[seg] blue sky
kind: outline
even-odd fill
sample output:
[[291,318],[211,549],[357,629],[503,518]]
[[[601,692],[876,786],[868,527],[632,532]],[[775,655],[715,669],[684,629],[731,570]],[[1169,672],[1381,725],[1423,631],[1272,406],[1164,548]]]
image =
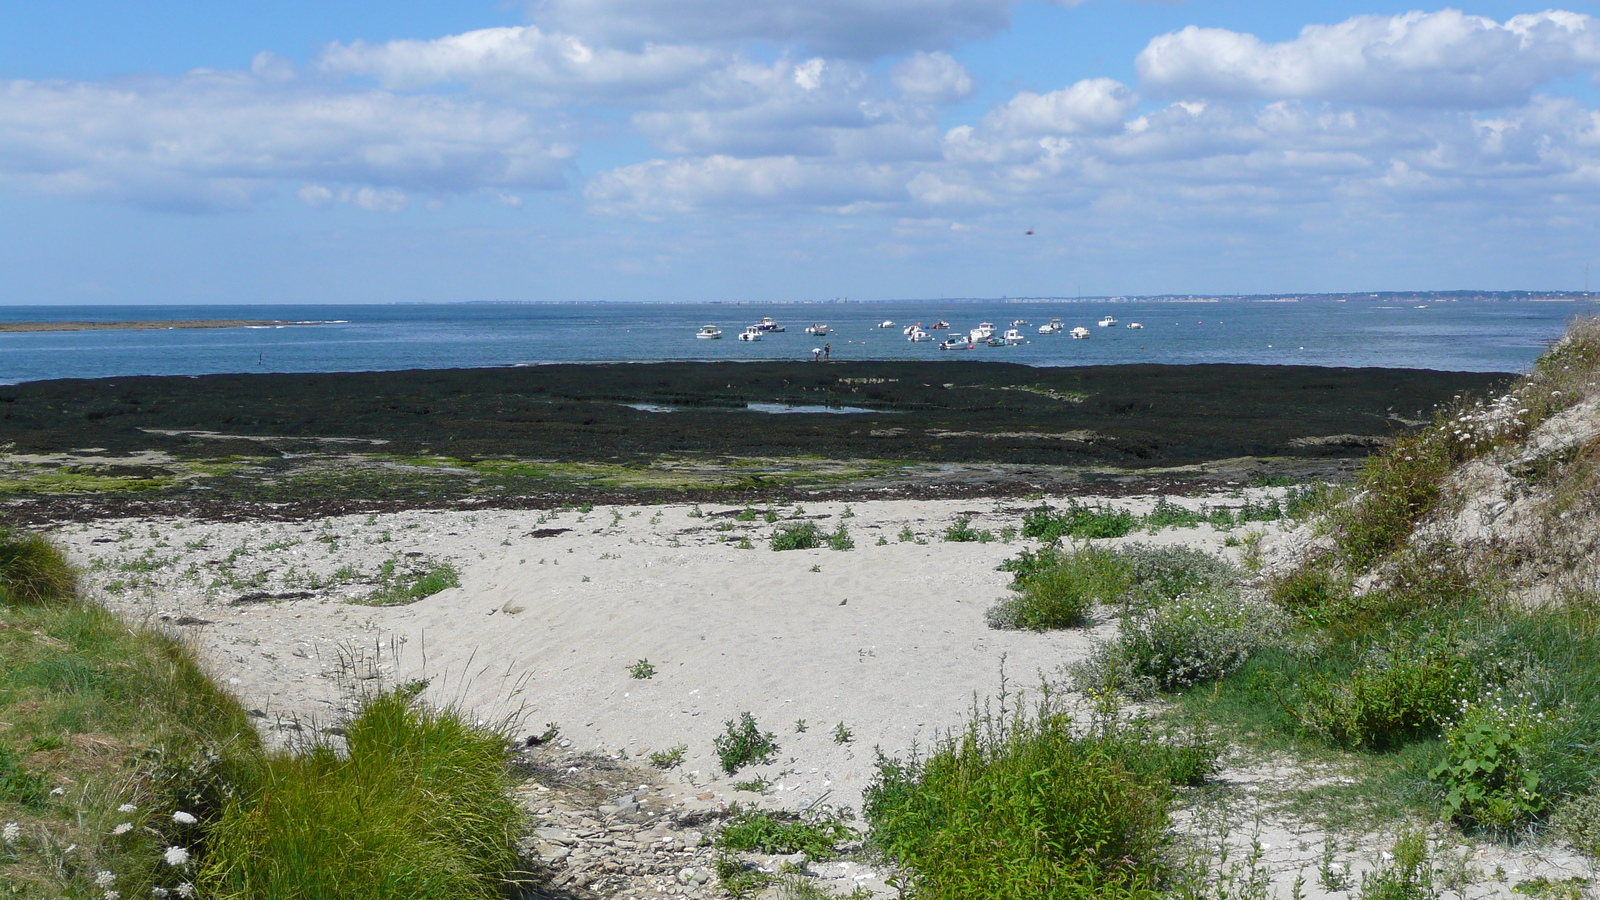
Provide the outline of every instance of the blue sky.
[[1600,9],[1590,0],[1555,8],[1504,2],[1422,7],[1377,3],[934,0],[604,0],[325,2],[0,2],[0,304],[343,302],[502,300],[730,300],[1437,289],[1582,289],[1600,218]]

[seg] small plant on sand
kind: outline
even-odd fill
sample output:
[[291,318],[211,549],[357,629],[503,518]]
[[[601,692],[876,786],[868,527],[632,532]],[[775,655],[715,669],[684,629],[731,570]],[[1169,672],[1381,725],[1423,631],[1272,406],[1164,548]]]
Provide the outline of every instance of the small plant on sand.
[[916,535],[911,529],[909,525],[903,525],[897,536],[897,540],[902,543],[915,541]]
[[853,550],[855,545],[845,524],[841,521],[835,531],[827,535],[827,543],[830,548],[837,551]]
[[1064,538],[1083,539],[1124,537],[1138,525],[1138,518],[1130,512],[1117,510],[1107,507],[1093,507],[1081,505],[1071,500],[1065,508],[1057,510],[1043,504],[1025,514],[1022,532],[1025,537],[1053,543]]
[[986,543],[993,540],[993,534],[987,530],[976,530],[970,526],[971,516],[961,516],[943,532],[942,539],[947,542],[979,542]]
[[822,545],[826,538],[814,522],[802,522],[784,525],[776,530],[770,540],[771,549],[777,551],[813,549]]
[[840,844],[859,839],[859,834],[849,826],[847,816],[827,806],[803,816],[735,805],[730,807],[731,817],[717,838],[717,846],[724,851],[750,851],[783,855],[803,853],[811,860],[825,860],[837,855]]
[[424,570],[407,572],[400,569],[400,561],[396,558],[390,558],[379,569],[379,589],[364,598],[350,602],[373,606],[388,606],[409,604],[445,590],[459,586],[459,574],[453,565],[447,562],[434,565]]
[[795,733],[805,733],[808,729],[808,725],[806,720],[802,718],[803,719],[798,719],[795,725]]
[[645,658],[641,658],[628,667],[629,674],[632,678],[641,680],[653,678],[657,671],[656,667]]
[[649,760],[652,766],[662,769],[670,769],[679,765],[683,762],[687,748],[686,745],[676,745],[666,750],[649,753]]
[[1242,601],[1235,592],[1186,594],[1126,617],[1117,638],[1099,645],[1086,661],[1072,670],[1077,688],[1085,690],[1116,690],[1139,700],[1163,691],[1176,691],[1222,678],[1241,667],[1256,651],[1282,633],[1281,618],[1271,607]]
[[833,742],[841,745],[849,743],[853,740],[853,731],[849,729],[841,720],[832,731]]
[[735,790],[743,791],[760,794],[764,794],[771,786],[772,782],[764,777],[759,776],[756,778],[744,781],[735,782],[733,786]]
[[751,713],[743,712],[737,720],[727,720],[724,733],[714,738],[713,746],[723,769],[729,776],[748,765],[769,762],[778,749],[774,733],[761,731]]

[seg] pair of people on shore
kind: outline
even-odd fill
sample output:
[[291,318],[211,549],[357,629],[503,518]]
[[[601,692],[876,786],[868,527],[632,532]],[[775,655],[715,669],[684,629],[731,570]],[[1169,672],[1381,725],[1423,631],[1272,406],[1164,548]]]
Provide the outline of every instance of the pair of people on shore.
[[831,359],[831,344],[824,344],[822,348],[813,348],[813,361],[819,361],[819,359]]

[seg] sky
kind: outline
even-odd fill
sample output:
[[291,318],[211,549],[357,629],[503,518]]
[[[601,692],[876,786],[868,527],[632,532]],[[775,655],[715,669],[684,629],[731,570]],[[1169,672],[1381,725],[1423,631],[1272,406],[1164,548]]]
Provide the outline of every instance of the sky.
[[1424,7],[1378,2],[1234,0],[394,0],[381,4],[335,0],[56,0],[0,0],[0,304],[184,304],[508,301],[727,301],[1432,290],[1585,290],[1600,228],[1600,2],[1571,0],[1559,8],[1500,1]]

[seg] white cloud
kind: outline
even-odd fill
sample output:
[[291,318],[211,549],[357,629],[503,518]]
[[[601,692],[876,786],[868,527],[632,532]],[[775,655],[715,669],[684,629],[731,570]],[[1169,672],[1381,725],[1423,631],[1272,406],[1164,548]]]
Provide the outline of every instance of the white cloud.
[[904,179],[893,167],[826,160],[807,160],[790,156],[747,159],[719,155],[699,158],[648,162],[606,171],[589,184],[585,195],[601,210],[649,212],[680,212],[709,207],[794,206],[813,208],[838,208],[857,204],[903,201],[906,197]]
[[378,190],[357,204],[391,209],[396,201],[382,190],[464,193],[487,187],[548,188],[561,186],[572,148],[549,139],[527,113],[455,97],[398,95],[375,90],[346,90],[268,82],[246,74],[199,71],[180,78],[111,84],[21,81],[0,82],[0,180],[48,192],[105,197],[155,207],[210,209],[244,206],[269,193],[282,178]]
[[961,100],[971,95],[974,86],[972,77],[966,68],[947,54],[940,52],[930,53],[920,52],[896,65],[890,72],[890,80],[906,99],[915,103],[943,104]]
[[822,55],[861,58],[946,47],[960,41],[988,36],[1007,26],[1014,0],[718,0],[535,0],[529,4],[535,22],[609,45],[637,46],[651,42],[680,43],[755,40],[784,45],[799,43]]
[[1337,24],[1307,26],[1295,40],[1270,45],[1249,34],[1194,26],[1153,39],[1136,59],[1140,82],[1146,88],[1188,97],[1325,99],[1381,106],[1494,107],[1525,103],[1533,90],[1550,79],[1600,67],[1600,22],[1581,14],[1553,11],[1516,16],[1505,23],[1448,9],[1435,13],[1413,12],[1395,16],[1359,16]]
[[393,189],[353,188],[342,188],[336,191],[321,185],[308,185],[296,192],[299,200],[314,208],[322,208],[336,203],[352,205],[368,211],[392,213],[403,212],[409,205],[409,197],[404,193]]
[[1113,131],[1121,128],[1127,115],[1136,106],[1137,98],[1125,85],[1112,79],[1095,78],[1080,81],[1066,88],[1042,95],[1029,91],[1021,92],[986,116],[983,122],[985,128],[1010,136],[1063,135]]
[[533,26],[482,29],[432,40],[400,40],[374,45],[359,41],[349,44],[332,44],[322,53],[321,68],[327,74],[373,77],[390,89],[412,89],[447,83],[460,83],[499,93],[509,93],[556,102],[655,94],[684,84],[721,59],[723,55],[702,47],[648,44],[635,53],[594,45],[569,34],[547,33]]

